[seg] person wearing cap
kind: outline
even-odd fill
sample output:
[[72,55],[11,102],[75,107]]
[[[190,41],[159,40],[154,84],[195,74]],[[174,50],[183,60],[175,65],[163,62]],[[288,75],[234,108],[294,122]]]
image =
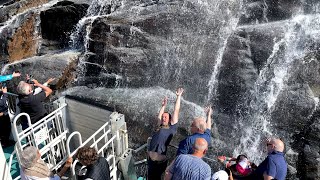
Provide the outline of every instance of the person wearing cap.
[[41,159],[41,155],[39,151],[36,147],[32,146],[27,146],[21,153],[20,151],[19,160],[21,166],[20,173],[21,180],[61,180],[61,178],[64,174],[70,167],[72,163],[72,159],[70,156],[67,160],[65,164],[61,170],[57,174],[53,174],[49,169],[46,163]]
[[192,148],[194,143],[197,138],[204,138],[207,142],[209,146],[211,143],[211,133],[212,119],[211,121],[212,110],[211,106],[209,106],[205,108],[205,111],[207,115],[207,122],[204,118],[200,117],[194,119],[190,127],[191,127],[191,131],[192,135],[189,136],[184,139],[185,140],[180,141],[177,152],[177,156],[181,154],[192,154],[193,152],[193,148]]
[[227,172],[223,170],[219,170],[218,172],[214,173],[211,179],[212,180],[233,180],[232,174],[231,174],[230,178]]
[[194,149],[193,154],[182,154],[176,157],[176,159],[172,162],[170,166],[168,166],[165,175],[165,180],[182,180],[180,179],[187,180],[210,180],[211,176],[211,169],[209,165],[201,159],[205,156],[208,148],[208,144],[207,141],[203,138],[197,138],[194,143],[193,148]]
[[284,144],[281,140],[276,138],[272,138],[271,140],[268,140],[266,145],[267,147],[268,155],[264,161],[258,166],[254,173],[255,180],[256,179],[261,179],[268,180],[275,179],[280,180],[284,180],[286,179],[287,169],[287,164],[284,155]]
[[240,155],[238,155],[237,158],[231,157],[222,156],[218,156],[218,161],[219,161],[224,164],[226,169],[229,169],[232,173],[234,178],[237,179],[247,179],[248,177],[257,167],[254,163],[249,161],[246,155],[242,154]]
[[177,130],[177,124],[179,115],[181,99],[182,93],[185,91],[181,88],[177,88],[176,95],[177,96],[173,114],[173,118],[168,112],[164,112],[167,104],[167,97],[163,98],[162,106],[159,112],[157,122],[157,127],[152,136],[148,150],[148,179],[153,180],[160,180],[162,175],[164,172],[168,164],[167,155],[166,157],[167,152],[167,148],[172,138]]

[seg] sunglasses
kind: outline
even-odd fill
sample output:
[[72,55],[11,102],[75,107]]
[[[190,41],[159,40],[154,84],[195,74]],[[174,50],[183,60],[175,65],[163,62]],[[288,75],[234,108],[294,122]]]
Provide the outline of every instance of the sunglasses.
[[265,144],[268,146],[270,145],[274,145],[270,143]]

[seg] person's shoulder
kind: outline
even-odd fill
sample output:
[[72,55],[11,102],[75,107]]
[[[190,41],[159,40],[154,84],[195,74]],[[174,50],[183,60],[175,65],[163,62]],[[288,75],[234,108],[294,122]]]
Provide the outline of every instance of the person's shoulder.
[[177,124],[179,123],[174,123],[176,124],[170,124],[169,128],[170,126],[170,128],[177,127]]

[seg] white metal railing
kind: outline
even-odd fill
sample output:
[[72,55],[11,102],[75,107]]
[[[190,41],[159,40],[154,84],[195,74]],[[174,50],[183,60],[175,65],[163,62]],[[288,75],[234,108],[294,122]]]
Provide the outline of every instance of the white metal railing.
[[[108,121],[85,141],[86,142],[82,142],[82,137],[80,133],[76,131],[70,134],[67,140],[67,152],[69,156],[74,156],[79,148],[84,146],[88,146],[93,147],[97,150],[99,156],[104,157],[105,157],[109,164],[110,168],[110,177],[114,180],[118,179],[117,178],[117,166],[115,150],[115,142],[118,138],[117,134],[113,135],[111,134],[111,130],[110,121]],[[70,143],[72,138],[77,137],[78,141],[78,147],[76,148],[71,152],[70,149]],[[76,159],[73,163],[71,172],[73,177],[76,177],[76,173],[75,171],[78,160]]]
[[[105,157],[109,164],[110,168],[110,177],[114,180],[119,179],[118,163],[124,164],[122,163],[129,158],[125,158],[128,153],[128,137],[126,125],[124,118],[124,115],[114,112],[110,115],[110,119],[84,142],[82,142],[82,135],[78,132],[74,132],[67,136],[68,132],[64,119],[66,105],[66,102],[60,103],[58,108],[51,113],[34,124],[32,124],[29,115],[25,113],[21,113],[16,116],[13,121],[13,133],[16,139],[15,151],[11,154],[9,162],[9,170],[11,169],[11,165],[14,158],[19,159],[20,152],[26,147],[30,145],[37,147],[41,154],[41,158],[47,162],[51,171],[56,170],[61,167],[69,156],[74,156],[77,151],[80,147],[87,146],[93,147],[97,149],[99,156]],[[23,130],[19,130],[17,123],[21,117],[25,117],[28,123],[29,127]],[[77,164],[78,160],[76,160],[72,163],[71,176],[76,179],[75,168]],[[71,139],[73,144],[73,150],[70,149]],[[20,179],[20,175],[14,179]],[[77,141],[73,139],[77,137]]]
[[[14,155],[16,155],[19,162],[19,153],[16,153],[22,151],[26,147],[31,145],[37,147],[41,154],[42,159],[44,159],[48,162],[50,170],[57,170],[66,160],[68,156],[67,155],[65,144],[67,137],[68,130],[63,120],[63,109],[68,105],[64,103],[59,105],[61,106],[37,122],[32,125],[29,115],[26,113],[21,113],[16,116],[13,121],[13,133],[16,140],[15,151],[11,154],[9,162],[9,171],[11,168],[11,166]],[[19,130],[17,121],[24,116],[27,120],[29,127],[23,130]],[[20,178],[19,175],[15,180]]]

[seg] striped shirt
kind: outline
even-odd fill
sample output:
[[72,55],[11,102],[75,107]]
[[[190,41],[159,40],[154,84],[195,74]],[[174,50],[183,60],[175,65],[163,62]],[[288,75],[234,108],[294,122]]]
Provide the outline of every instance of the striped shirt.
[[211,174],[211,169],[209,165],[200,158],[192,155],[190,154],[182,154],[178,156],[177,157],[173,164],[170,168],[169,171],[172,175],[172,180],[210,180]]

